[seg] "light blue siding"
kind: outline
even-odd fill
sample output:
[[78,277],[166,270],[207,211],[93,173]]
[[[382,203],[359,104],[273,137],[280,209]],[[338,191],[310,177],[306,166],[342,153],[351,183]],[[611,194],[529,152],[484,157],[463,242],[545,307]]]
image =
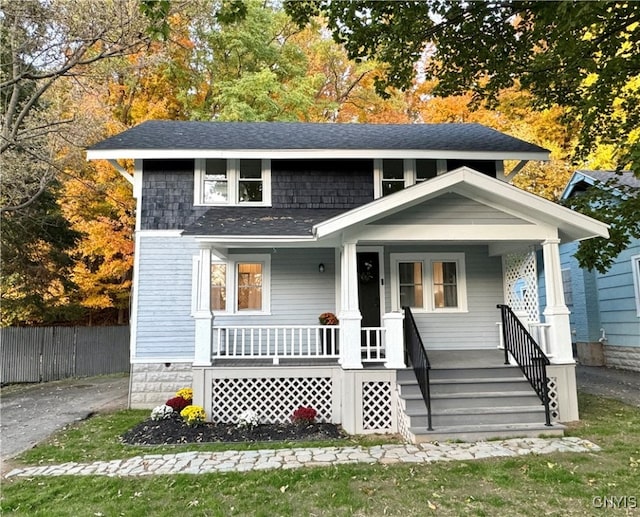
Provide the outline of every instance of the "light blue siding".
[[[498,329],[496,324],[500,319],[500,314],[496,306],[504,301],[502,265],[500,257],[490,257],[486,246],[394,246],[385,248],[385,277],[390,280],[390,254],[418,252],[433,253],[463,252],[465,256],[468,313],[414,313],[415,318],[426,347],[434,349],[496,348],[498,343]],[[387,280],[385,297],[387,306],[386,311],[391,311],[391,301],[390,282]]]
[[527,221],[460,195],[450,193],[417,205],[390,216],[377,221],[372,225],[404,225],[427,224],[481,224],[485,225],[494,224],[504,225],[509,224],[532,224]]
[[[174,358],[193,360],[195,332],[195,324],[191,314],[192,278],[192,258],[198,255],[198,244],[190,237],[145,237],[140,240],[139,255],[137,333],[135,359]],[[236,254],[267,253],[271,254],[271,313],[267,315],[216,315],[214,325],[317,325],[319,315],[324,312],[335,312],[335,258],[333,249],[283,249],[233,250],[228,254],[231,259]],[[322,262],[325,266],[325,272],[320,274],[317,267]]]
[[637,304],[634,290],[631,257],[640,254],[640,240],[636,240],[618,256],[609,270],[603,274],[593,271],[586,271],[579,268],[577,261],[573,256],[578,246],[577,242],[561,246],[562,267],[571,269],[574,302],[572,308],[571,322],[575,342],[596,342],[601,336],[601,327],[605,331],[607,339],[605,345],[640,347],[640,318],[637,314]]
[[[271,249],[267,250],[271,257],[271,280],[270,284],[271,296],[271,311],[269,315],[218,315],[215,319],[215,325],[319,325],[319,315],[325,312],[335,312],[335,256],[333,248],[302,249],[279,248],[275,252]],[[324,273],[319,273],[318,267],[321,262],[325,267]],[[238,253],[251,254],[251,250],[238,250]],[[259,252],[264,250],[253,250],[253,252]],[[234,257],[231,251],[229,257]]]
[[631,257],[640,254],[640,239],[636,241],[618,256],[615,262],[606,274],[599,274],[597,279],[599,291],[600,313],[601,326],[605,329],[608,345],[640,347],[640,318],[637,314],[636,300],[634,288]]
[[182,358],[188,360],[193,359],[194,343],[194,321],[191,314],[192,272],[192,257],[198,254],[198,246],[193,238],[174,236],[157,237],[145,235],[140,237],[138,253],[139,267],[137,286],[137,308],[135,358],[140,359],[167,358]]

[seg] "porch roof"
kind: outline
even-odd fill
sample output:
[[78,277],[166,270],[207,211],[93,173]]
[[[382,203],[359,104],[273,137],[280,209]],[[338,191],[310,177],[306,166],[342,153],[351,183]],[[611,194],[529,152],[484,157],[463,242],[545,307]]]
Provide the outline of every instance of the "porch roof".
[[248,236],[283,236],[312,238],[314,225],[332,218],[337,215],[348,210],[346,209],[290,209],[266,207],[212,207],[193,224],[183,231],[183,235]]
[[476,159],[481,160],[549,160],[549,151],[543,148],[478,124],[445,123],[441,124],[351,124],[329,123],[240,122],[152,121],[148,121],[100,142],[87,149],[87,159],[222,158],[402,158]]

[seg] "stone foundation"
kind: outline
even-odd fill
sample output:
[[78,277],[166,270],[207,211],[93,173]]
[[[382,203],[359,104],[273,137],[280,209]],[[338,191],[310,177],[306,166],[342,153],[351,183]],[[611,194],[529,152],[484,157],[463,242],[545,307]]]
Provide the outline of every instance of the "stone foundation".
[[170,398],[175,396],[176,391],[185,387],[192,387],[193,382],[192,363],[169,363],[168,367],[165,363],[137,363],[131,365],[129,407],[133,409],[151,409],[156,406],[163,404]]
[[605,363],[607,367],[636,371],[640,371],[640,347],[627,347],[604,345],[604,351]]

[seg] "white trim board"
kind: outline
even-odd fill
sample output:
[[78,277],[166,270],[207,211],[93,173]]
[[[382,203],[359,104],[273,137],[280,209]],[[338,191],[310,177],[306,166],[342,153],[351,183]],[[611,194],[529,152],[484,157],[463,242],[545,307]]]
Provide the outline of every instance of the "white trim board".
[[549,152],[475,151],[396,149],[296,149],[289,150],[267,149],[116,149],[107,150],[87,150],[87,160],[140,159],[186,159],[209,158],[298,159],[361,159],[390,158],[482,160],[512,160],[549,161]]

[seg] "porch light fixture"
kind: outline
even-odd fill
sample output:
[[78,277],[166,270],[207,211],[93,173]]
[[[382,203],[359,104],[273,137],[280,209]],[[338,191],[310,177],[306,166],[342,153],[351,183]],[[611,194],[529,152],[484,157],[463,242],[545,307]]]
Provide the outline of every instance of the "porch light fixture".
[[324,273],[325,271],[325,265],[322,263],[320,263],[318,267],[319,274],[320,273]]

